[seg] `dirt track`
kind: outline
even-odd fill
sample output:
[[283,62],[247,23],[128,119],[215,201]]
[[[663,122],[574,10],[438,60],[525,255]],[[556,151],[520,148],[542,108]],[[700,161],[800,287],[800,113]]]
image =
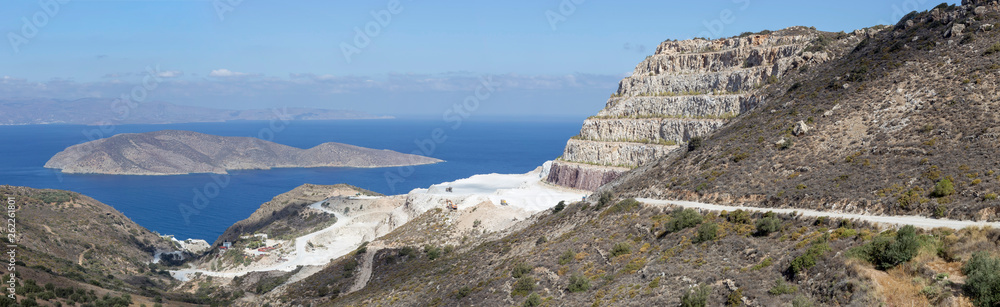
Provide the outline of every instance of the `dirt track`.
[[902,225],[912,225],[919,228],[930,229],[940,227],[956,229],[960,229],[972,226],[988,226],[1000,228],[1000,223],[996,223],[941,219],[935,219],[919,216],[881,216],[820,211],[804,209],[792,209],[764,208],[740,206],[728,206],[685,201],[662,200],[645,198],[638,198],[637,200],[644,203],[654,205],[673,205],[685,207],[718,211],[731,211],[739,209],[762,212],[771,211],[785,214],[795,212],[804,216],[817,217],[826,217],[861,220],[879,224],[891,225],[895,226]]

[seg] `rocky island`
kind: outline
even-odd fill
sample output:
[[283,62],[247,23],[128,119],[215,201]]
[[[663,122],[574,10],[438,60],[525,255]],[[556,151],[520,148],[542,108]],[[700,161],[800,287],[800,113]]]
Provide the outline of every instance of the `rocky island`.
[[45,164],[46,168],[60,169],[63,173],[86,173],[128,175],[171,175],[197,173],[224,173],[228,170],[319,167],[353,167],[362,168],[419,165],[438,163],[442,160],[388,150],[379,150],[332,142],[324,143],[309,149],[302,149],[250,137],[224,137],[188,131],[164,130],[154,132],[121,134],[106,138],[72,146],[56,154]]

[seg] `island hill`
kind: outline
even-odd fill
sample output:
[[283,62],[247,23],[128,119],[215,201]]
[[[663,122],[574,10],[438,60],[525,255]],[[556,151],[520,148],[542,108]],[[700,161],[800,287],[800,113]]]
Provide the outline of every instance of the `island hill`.
[[253,169],[321,167],[344,167],[367,168],[432,164],[444,161],[438,159],[388,150],[379,150],[332,142],[324,143],[309,149],[302,149],[250,137],[226,137],[187,131],[163,130],[154,132],[121,134],[106,138],[72,146],[56,154],[45,164],[46,168],[60,169],[63,173],[88,173],[126,175],[171,175],[197,173],[224,173],[228,170]]

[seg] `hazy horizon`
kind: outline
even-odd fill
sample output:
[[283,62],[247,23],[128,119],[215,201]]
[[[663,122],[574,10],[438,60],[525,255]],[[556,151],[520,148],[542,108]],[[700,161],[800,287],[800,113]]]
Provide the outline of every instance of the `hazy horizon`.
[[799,25],[814,26],[823,31],[849,31],[878,24],[891,24],[911,10],[927,10],[938,3],[924,0],[905,0],[877,3],[857,1],[816,3],[807,8],[790,1],[767,2],[739,0],[713,2],[651,3],[632,1],[609,3],[583,0],[525,1],[494,3],[383,1],[359,3],[308,1],[277,4],[248,1],[210,0],[148,1],[47,0],[12,3],[0,15],[8,43],[0,53],[9,59],[0,68],[0,100],[18,97],[63,99],[98,98],[114,99],[145,83],[148,101],[229,109],[292,107],[356,110],[378,115],[428,117],[437,116],[474,95],[487,78],[495,88],[488,95],[480,94],[479,116],[529,116],[582,117],[601,109],[619,81],[664,40],[700,37],[719,38],[767,29],[774,30]]

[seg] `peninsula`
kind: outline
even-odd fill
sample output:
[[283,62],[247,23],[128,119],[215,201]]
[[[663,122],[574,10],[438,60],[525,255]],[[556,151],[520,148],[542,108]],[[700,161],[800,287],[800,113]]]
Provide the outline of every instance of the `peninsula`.
[[308,149],[302,149],[250,137],[230,137],[211,135],[191,131],[163,130],[154,132],[121,134],[72,146],[56,154],[45,164],[46,168],[60,169],[63,173],[85,173],[127,175],[172,175],[196,173],[224,173],[228,170],[321,167],[344,167],[367,168],[432,164],[444,161],[438,159],[388,150],[379,150],[332,142],[324,143]]

